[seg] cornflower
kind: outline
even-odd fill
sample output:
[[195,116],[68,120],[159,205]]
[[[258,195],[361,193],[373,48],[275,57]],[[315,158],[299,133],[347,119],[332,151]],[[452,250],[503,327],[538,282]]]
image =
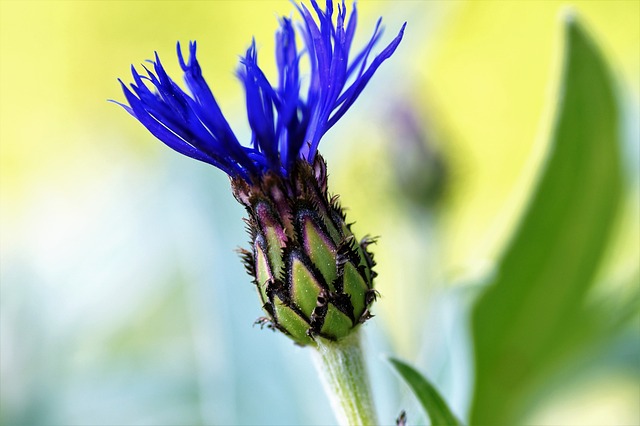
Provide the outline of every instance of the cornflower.
[[[241,59],[237,75],[244,87],[248,120],[251,130],[251,143],[242,144],[231,129],[203,75],[196,56],[196,41],[190,42],[186,59],[177,43],[177,55],[189,93],[181,88],[168,76],[156,52],[151,70],[144,66],[143,75],[132,66],[133,83],[127,86],[120,80],[127,103],[119,103],[155,136],[177,152],[215,166],[229,176],[233,195],[249,213],[246,222],[251,241],[250,250],[241,249],[241,256],[257,290],[265,315],[257,322],[282,332],[298,344],[316,347],[330,375],[336,367],[326,356],[343,355],[343,364],[359,346],[348,336],[370,317],[370,308],[376,296],[373,284],[375,263],[368,247],[372,239],[356,240],[336,196],[328,196],[326,163],[318,152],[319,141],[352,106],[381,64],[395,52],[404,34],[404,24],[394,39],[376,55],[371,54],[384,32],[379,18],[369,42],[355,55],[351,50],[357,23],[355,3],[349,16],[344,1],[338,4],[335,19],[333,0],[327,0],[324,9],[311,0],[312,12],[303,4],[295,4],[302,21],[295,26],[291,19],[282,16],[276,36],[275,56],[278,72],[277,85],[272,84],[258,65],[255,39]],[[343,417],[350,423],[375,423],[370,404],[366,382],[337,384],[329,377],[335,386],[352,389],[355,408],[344,409]],[[310,74],[304,85],[300,71],[301,59],[309,62]],[[363,370],[361,359],[354,359],[351,372]],[[298,49],[296,33],[305,47]]]

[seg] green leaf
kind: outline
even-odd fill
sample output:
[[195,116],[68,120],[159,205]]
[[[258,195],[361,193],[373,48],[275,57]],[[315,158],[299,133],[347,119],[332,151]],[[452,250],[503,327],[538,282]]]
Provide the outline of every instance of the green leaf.
[[496,278],[476,303],[472,316],[472,331],[475,347],[476,382],[470,424],[519,424],[535,394],[556,369],[594,340],[592,329],[595,321],[586,314],[585,299],[593,282],[611,232],[621,193],[621,177],[619,151],[618,111],[610,73],[597,47],[575,19],[566,20],[566,45],[563,75],[555,124],[543,172],[520,224],[498,265]]
[[443,426],[462,425],[453,414],[442,397],[432,384],[411,366],[397,359],[389,357],[389,360],[399,374],[410,387],[428,415],[432,426]]

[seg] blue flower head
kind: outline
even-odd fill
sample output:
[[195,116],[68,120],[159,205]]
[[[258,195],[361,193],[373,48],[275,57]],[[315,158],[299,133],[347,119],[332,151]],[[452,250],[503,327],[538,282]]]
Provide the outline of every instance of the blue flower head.
[[[295,5],[303,20],[296,28],[290,19],[282,17],[276,39],[277,85],[272,85],[258,65],[255,41],[252,42],[240,64],[237,74],[245,89],[248,121],[252,132],[251,144],[247,146],[240,143],[229,125],[203,76],[196,55],[196,42],[190,42],[188,59],[184,59],[179,42],[177,46],[178,59],[190,94],[182,90],[167,74],[156,52],[152,70],[143,66],[146,72],[143,76],[132,66],[133,83],[128,87],[120,80],[128,105],[120,104],[153,134],[171,148],[185,155],[213,165],[234,178],[239,177],[249,182],[270,172],[286,177],[298,158],[313,163],[321,138],[344,114],[355,101],[380,65],[393,54],[403,37],[404,25],[396,37],[373,59],[371,52],[382,36],[381,19],[377,22],[373,35],[364,48],[356,54],[350,54],[357,21],[356,4],[348,17],[344,0],[338,5],[335,19],[333,1],[327,0],[323,11],[315,0],[310,0],[317,20],[304,4]],[[299,63],[304,58],[310,62],[310,77],[302,80],[299,70]],[[305,48],[299,49],[296,42],[296,30]]]
[[[166,145],[183,154],[216,166],[230,176],[232,194],[245,208],[248,214],[246,221],[252,247],[240,250],[244,264],[256,287],[265,316],[258,323],[279,330],[300,345],[315,345],[318,337],[334,341],[345,338],[371,317],[370,309],[377,296],[373,283],[375,262],[367,247],[375,241],[366,237],[358,243],[337,197],[328,194],[326,164],[317,152],[320,139],[350,108],[381,64],[394,53],[403,36],[404,26],[393,40],[377,56],[371,53],[383,34],[379,20],[367,45],[357,53],[350,53],[357,20],[355,5],[349,17],[344,1],[338,4],[335,16],[333,1],[327,0],[324,10],[311,0],[312,11],[303,4],[295,5],[302,19],[295,27],[290,18],[282,17],[276,37],[276,57],[278,80],[274,86],[258,66],[255,41],[241,59],[237,75],[244,86],[248,120],[252,135],[250,144],[241,144],[229,125],[204,78],[196,56],[196,42],[189,43],[189,56],[185,58],[178,43],[178,58],[189,93],[185,92],[168,76],[157,55],[143,76],[132,66],[133,82],[129,87],[121,83],[128,104],[120,104]],[[300,60],[309,60],[310,76],[301,78]]]

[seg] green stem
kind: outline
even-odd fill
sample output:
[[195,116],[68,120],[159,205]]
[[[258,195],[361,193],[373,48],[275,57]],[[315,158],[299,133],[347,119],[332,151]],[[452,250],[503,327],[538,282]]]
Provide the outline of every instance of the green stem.
[[363,355],[360,344],[359,332],[355,332],[337,342],[316,338],[317,347],[314,351],[314,359],[317,370],[322,380],[324,388],[330,400],[332,408],[340,425],[347,426],[366,426],[378,424],[372,401],[369,383]]

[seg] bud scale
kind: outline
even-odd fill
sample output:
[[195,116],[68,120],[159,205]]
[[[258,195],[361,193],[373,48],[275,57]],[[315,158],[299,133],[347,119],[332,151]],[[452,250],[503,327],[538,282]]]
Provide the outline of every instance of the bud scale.
[[366,238],[359,244],[351,230],[336,196],[329,198],[327,191],[327,178],[326,165],[321,156],[317,155],[312,165],[299,159],[287,176],[270,173],[249,182],[239,178],[231,178],[232,190],[237,200],[245,206],[249,216],[246,220],[251,240],[252,250],[239,250],[247,271],[252,276],[267,317],[258,321],[283,332],[300,345],[313,344],[316,335],[334,341],[347,336],[356,327],[371,317],[370,308],[376,296],[373,284],[375,262],[367,247],[374,240]]

